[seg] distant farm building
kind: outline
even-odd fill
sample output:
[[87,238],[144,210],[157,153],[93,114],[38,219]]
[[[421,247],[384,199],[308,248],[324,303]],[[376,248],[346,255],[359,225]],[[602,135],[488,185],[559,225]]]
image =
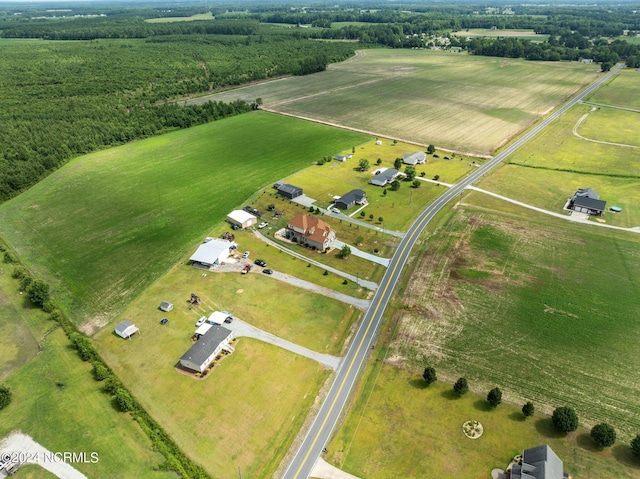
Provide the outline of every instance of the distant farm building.
[[165,312],[168,312],[172,310],[174,306],[172,303],[165,301],[164,301],[160,303],[159,308],[161,310]]
[[421,151],[417,151],[410,154],[403,154],[403,162],[410,165],[423,164],[426,162],[426,158],[427,156],[425,152]]
[[396,169],[393,168],[389,168],[381,172],[376,173],[374,177],[369,183],[376,186],[384,186],[393,181],[397,177],[400,172]]
[[206,267],[218,265],[225,261],[230,255],[231,251],[237,247],[236,244],[226,240],[218,239],[211,239],[211,240],[200,245],[194,254],[190,257],[190,261]]
[[335,233],[327,223],[315,217],[307,215],[298,215],[291,219],[287,227],[287,231],[288,237],[303,245],[307,245],[318,250],[323,250],[329,247],[330,243],[335,239]]
[[382,141],[378,140],[376,140],[375,144],[378,146],[382,145]]
[[361,205],[366,203],[366,193],[362,190],[358,189],[354,189],[339,198],[335,202],[335,206],[341,209],[348,210],[356,204],[360,204]]
[[132,321],[124,320],[116,325],[115,329],[115,333],[119,336],[125,339],[129,339],[135,333],[139,332],[139,330]]
[[584,189],[578,189],[576,193],[569,199],[568,209],[578,212],[601,217],[606,207],[606,202],[599,199],[599,195],[591,188]]
[[278,194],[284,197],[289,199],[293,199],[303,194],[302,188],[292,185],[285,183],[276,183],[275,187],[277,188]]
[[257,217],[249,212],[242,210],[235,210],[227,215],[227,219],[231,224],[236,225],[241,228],[246,228],[256,224],[257,222]]
[[219,354],[224,350],[234,352],[230,343],[233,338],[233,332],[221,326],[213,325],[202,335],[180,359],[180,365],[184,368],[202,373],[206,370],[216,357]]
[[348,159],[347,156],[341,155],[335,155],[334,158],[334,160],[343,162],[347,160]]
[[511,471],[507,471],[506,477],[512,479],[564,479],[563,462],[548,445],[543,445],[534,448],[524,449],[522,463],[513,465]]

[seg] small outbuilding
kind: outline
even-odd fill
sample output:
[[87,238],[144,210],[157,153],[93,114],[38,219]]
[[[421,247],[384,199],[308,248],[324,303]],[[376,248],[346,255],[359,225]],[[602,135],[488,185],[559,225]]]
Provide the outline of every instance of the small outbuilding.
[[291,199],[295,198],[303,194],[303,189],[299,187],[285,183],[279,183],[277,188],[278,194],[286,198]]
[[421,151],[417,151],[410,154],[403,154],[403,162],[410,165],[423,164],[426,162],[426,158],[427,156],[425,152]]
[[335,202],[335,206],[341,209],[348,210],[356,204],[363,205],[361,204],[366,204],[366,193],[362,190],[358,189],[354,189],[339,198]]
[[139,332],[139,328],[136,327],[135,324],[128,320],[124,320],[116,325],[115,329],[115,333],[119,336],[125,339],[129,339],[135,333]]
[[231,251],[237,247],[236,243],[220,239],[211,239],[211,240],[200,245],[194,254],[190,257],[190,261],[206,267],[218,265],[225,261],[230,255]]
[[227,215],[227,219],[231,224],[239,226],[241,228],[246,228],[256,224],[257,222],[257,217],[249,212],[242,210],[235,210]]
[[369,183],[376,186],[384,186],[391,182],[398,176],[400,172],[397,169],[391,168],[386,169],[386,170],[376,173],[374,177]]
[[335,155],[334,158],[334,160],[342,162],[344,162],[348,159],[347,156],[341,155]]
[[172,310],[174,306],[172,303],[165,301],[164,301],[160,303],[159,308],[161,310],[165,312],[168,312]]
[[212,325],[191,347],[180,359],[180,365],[184,368],[202,373],[206,370],[216,357],[223,349],[233,353],[233,349],[230,343],[233,338],[233,332],[221,326],[216,325]]
[[599,196],[592,188],[582,188],[577,190],[577,191],[569,200],[568,208],[574,211],[587,214],[594,216],[602,216],[606,207],[606,201],[599,200]]

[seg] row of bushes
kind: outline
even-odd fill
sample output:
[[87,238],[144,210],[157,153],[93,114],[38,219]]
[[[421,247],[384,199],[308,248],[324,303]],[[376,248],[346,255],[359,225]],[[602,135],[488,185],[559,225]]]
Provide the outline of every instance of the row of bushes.
[[[120,410],[124,412],[130,412],[143,431],[150,439],[155,449],[165,457],[165,462],[161,465],[162,469],[176,472],[181,477],[187,479],[211,479],[202,467],[193,463],[179,448],[173,440],[146,411],[123,385],[116,375],[103,361],[90,339],[79,332],[75,326],[54,303],[49,294],[50,287],[46,282],[34,278],[24,267],[16,265],[11,276],[19,281],[21,289],[27,293],[31,302],[50,314],[50,319],[58,323],[65,333],[83,361],[89,361],[93,366],[93,376],[98,381],[104,381],[104,391],[113,397]],[[16,258],[10,252],[5,252],[4,259],[5,263],[17,263]],[[6,406],[10,401],[10,392],[6,391],[9,400],[1,406]],[[4,392],[1,387],[0,392]]]

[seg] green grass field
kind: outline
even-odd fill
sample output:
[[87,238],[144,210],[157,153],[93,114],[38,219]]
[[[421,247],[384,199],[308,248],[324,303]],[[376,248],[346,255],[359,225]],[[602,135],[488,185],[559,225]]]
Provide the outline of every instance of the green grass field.
[[640,80],[640,72],[632,69],[624,69],[616,77],[598,89],[588,97],[588,101],[635,108],[640,108],[640,99],[638,83]]
[[263,112],[256,112],[137,142],[77,158],[28,191],[0,207],[0,225],[4,237],[27,263],[51,283],[54,295],[78,324],[88,322],[94,327],[106,324],[143,290],[193,248],[227,213],[241,204],[258,189],[313,163],[322,156],[365,142],[366,136]]
[[[391,477],[408,479],[425,477],[454,478],[462,477],[488,478],[493,468],[505,469],[511,458],[526,448],[548,443],[564,462],[564,469],[576,478],[606,479],[615,471],[615,477],[628,479],[640,477],[640,467],[633,461],[628,445],[616,444],[609,450],[597,451],[587,431],[582,429],[563,437],[554,430],[549,418],[538,414],[526,421],[520,411],[520,406],[501,404],[494,410],[488,407],[485,394],[479,395],[470,393],[458,399],[453,396],[451,384],[438,382],[427,388],[420,375],[409,373],[377,362],[370,370],[363,389],[347,417],[344,425],[329,445],[326,460],[359,477],[387,479]],[[466,420],[477,420],[483,425],[484,433],[479,439],[471,440],[464,436],[461,426]]]
[[630,144],[639,142],[634,133],[640,126],[640,114],[621,110],[604,108],[592,112],[590,105],[579,105],[567,112],[540,135],[509,157],[509,164],[502,166],[478,183],[478,187],[536,206],[560,213],[568,198],[579,188],[592,187],[609,206],[617,205],[624,209],[620,214],[606,213],[603,219],[609,224],[625,227],[634,227],[640,225],[640,173],[640,148],[631,148],[588,141],[575,135],[572,130],[582,120],[576,131],[584,137],[601,141],[618,141]]
[[[40,353],[16,370],[5,369],[6,363],[2,362],[2,373],[12,372],[1,381],[10,387],[14,394],[12,403],[0,413],[0,440],[14,430],[20,430],[51,451],[97,452],[100,460],[94,464],[75,464],[74,466],[89,477],[115,478],[128,477],[153,478],[172,478],[173,474],[156,471],[162,460],[162,456],[152,450],[150,443],[137,424],[128,416],[119,412],[110,397],[102,391],[102,384],[94,380],[88,363],[82,362],[71,347],[65,334],[41,310],[25,308],[24,295],[19,294],[16,281],[11,279],[7,273],[8,267],[4,266],[5,273],[0,276],[0,289],[3,300],[3,310],[13,307],[12,317],[13,326],[20,322],[25,329],[38,339],[41,347]],[[20,471],[19,477],[44,478],[53,477],[36,465]],[[8,317],[3,317],[0,321],[4,339]],[[21,336],[15,336],[9,337],[20,344]],[[5,352],[5,345],[3,341],[1,352]]]
[[462,37],[505,37],[529,40],[533,42],[543,42],[548,40],[549,35],[542,34],[538,34],[531,30],[519,29],[507,29],[503,30],[497,29],[493,29],[474,28],[456,32],[452,34]]
[[400,312],[401,325],[390,354],[394,361],[418,372],[430,362],[450,381],[465,374],[474,390],[482,392],[496,385],[501,386],[506,399],[516,403],[531,400],[548,412],[557,406],[568,404],[575,407],[584,425],[592,425],[603,420],[616,426],[620,439],[627,441],[640,432],[640,397],[635,393],[640,385],[640,360],[636,352],[640,329],[637,319],[640,310],[636,299],[640,286],[640,257],[637,253],[640,235],[569,223],[508,205],[503,213],[496,212],[504,203],[474,192],[462,202],[480,206],[459,207],[451,219],[429,240],[427,252],[411,277],[409,310]]
[[187,17],[165,17],[148,19],[144,20],[149,23],[163,23],[184,22],[206,20],[215,20],[215,18],[211,12],[201,14],[197,14]]
[[432,143],[439,147],[478,154],[488,154],[597,76],[598,66],[564,62],[528,62],[524,60],[495,58],[430,51],[374,49],[363,51],[348,61],[328,66],[327,71],[303,77],[288,78],[246,87],[190,101],[199,102],[209,98],[226,101],[242,98],[251,101],[260,96],[266,108],[343,125],[423,144]]

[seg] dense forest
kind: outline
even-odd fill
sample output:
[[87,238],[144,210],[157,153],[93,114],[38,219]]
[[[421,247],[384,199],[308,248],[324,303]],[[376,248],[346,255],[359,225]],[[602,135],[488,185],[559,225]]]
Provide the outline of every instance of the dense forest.
[[[132,4],[118,3],[64,5],[61,1],[53,8],[44,4],[8,4],[0,9],[0,53],[0,123],[0,200],[6,200],[28,187],[72,157],[98,149],[251,110],[258,105],[210,103],[201,106],[177,107],[174,100],[190,94],[197,94],[282,75],[303,75],[324,70],[328,64],[352,57],[356,48],[454,48],[478,55],[513,57],[552,61],[590,59],[600,63],[605,71],[621,60],[631,67],[640,67],[640,41],[631,42],[640,32],[640,7],[631,4],[579,7],[539,5],[501,7],[459,3],[448,6],[423,4],[390,6],[317,4],[312,6],[259,4],[225,6]],[[538,41],[509,37],[467,37],[463,33],[470,28],[505,29],[526,29],[549,36],[547,41]],[[148,22],[207,13],[216,19],[188,21]]]

